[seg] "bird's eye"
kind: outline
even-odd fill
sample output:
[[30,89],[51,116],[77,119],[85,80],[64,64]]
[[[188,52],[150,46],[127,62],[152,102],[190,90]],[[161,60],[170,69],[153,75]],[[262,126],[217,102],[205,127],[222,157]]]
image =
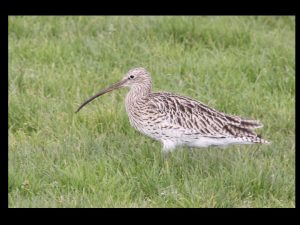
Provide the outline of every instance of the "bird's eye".
[[131,74],[130,78],[134,78],[133,74],[132,76]]

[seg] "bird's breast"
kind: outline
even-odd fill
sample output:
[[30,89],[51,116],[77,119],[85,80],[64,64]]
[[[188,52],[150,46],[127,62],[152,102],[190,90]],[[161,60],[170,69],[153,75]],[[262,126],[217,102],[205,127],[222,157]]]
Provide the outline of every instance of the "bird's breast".
[[125,106],[131,126],[132,126],[137,130],[142,133],[155,139],[160,139],[158,138],[162,135],[161,131],[162,132],[161,126],[166,120],[165,116],[161,115],[158,111],[148,106],[147,102],[137,102],[129,104],[126,102]]

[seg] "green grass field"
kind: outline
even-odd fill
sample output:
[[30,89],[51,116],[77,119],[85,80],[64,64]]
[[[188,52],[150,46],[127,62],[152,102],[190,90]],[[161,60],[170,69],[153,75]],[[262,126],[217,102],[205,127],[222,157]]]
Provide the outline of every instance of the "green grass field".
[[[295,17],[172,17],[76,16],[72,17],[26,16],[9,16],[9,207],[295,207]],[[161,144],[137,132],[130,126],[124,106],[124,101],[127,90],[119,90],[100,97],[76,114],[74,112],[81,102],[99,90],[121,79],[128,69],[144,66],[152,75],[154,91],[166,91],[189,96],[226,113],[260,120],[265,126],[257,132],[273,143],[269,145],[231,146],[225,149],[215,148],[193,149],[179,148],[164,161],[161,151]]]

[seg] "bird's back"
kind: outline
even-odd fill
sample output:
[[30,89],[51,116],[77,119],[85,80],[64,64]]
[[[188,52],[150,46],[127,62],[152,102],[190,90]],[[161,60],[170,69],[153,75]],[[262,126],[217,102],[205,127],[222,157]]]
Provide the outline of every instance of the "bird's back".
[[260,143],[268,143],[252,130],[263,126],[257,120],[245,119],[220,112],[200,102],[187,97],[165,92],[159,92],[157,93],[151,93],[127,109],[131,124],[139,131],[157,140],[167,143],[177,145],[187,145],[197,147],[205,147],[211,145],[225,145],[233,143],[243,144]]

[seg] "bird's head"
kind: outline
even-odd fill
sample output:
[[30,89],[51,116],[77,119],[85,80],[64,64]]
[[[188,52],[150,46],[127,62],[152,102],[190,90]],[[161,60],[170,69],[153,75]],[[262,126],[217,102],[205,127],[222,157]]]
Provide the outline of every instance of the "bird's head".
[[90,98],[83,102],[77,110],[76,112],[77,112],[87,104],[96,98],[104,94],[114,90],[117,89],[124,87],[133,88],[141,88],[141,89],[150,87],[151,89],[151,77],[147,70],[141,67],[137,68],[136,68],[129,70],[127,74],[118,82],[102,90]]
[[137,68],[136,68],[129,70],[127,74],[123,77],[122,81],[124,81],[123,85],[121,86],[131,88],[133,87],[142,85],[151,82],[151,77],[147,70],[141,67]]

